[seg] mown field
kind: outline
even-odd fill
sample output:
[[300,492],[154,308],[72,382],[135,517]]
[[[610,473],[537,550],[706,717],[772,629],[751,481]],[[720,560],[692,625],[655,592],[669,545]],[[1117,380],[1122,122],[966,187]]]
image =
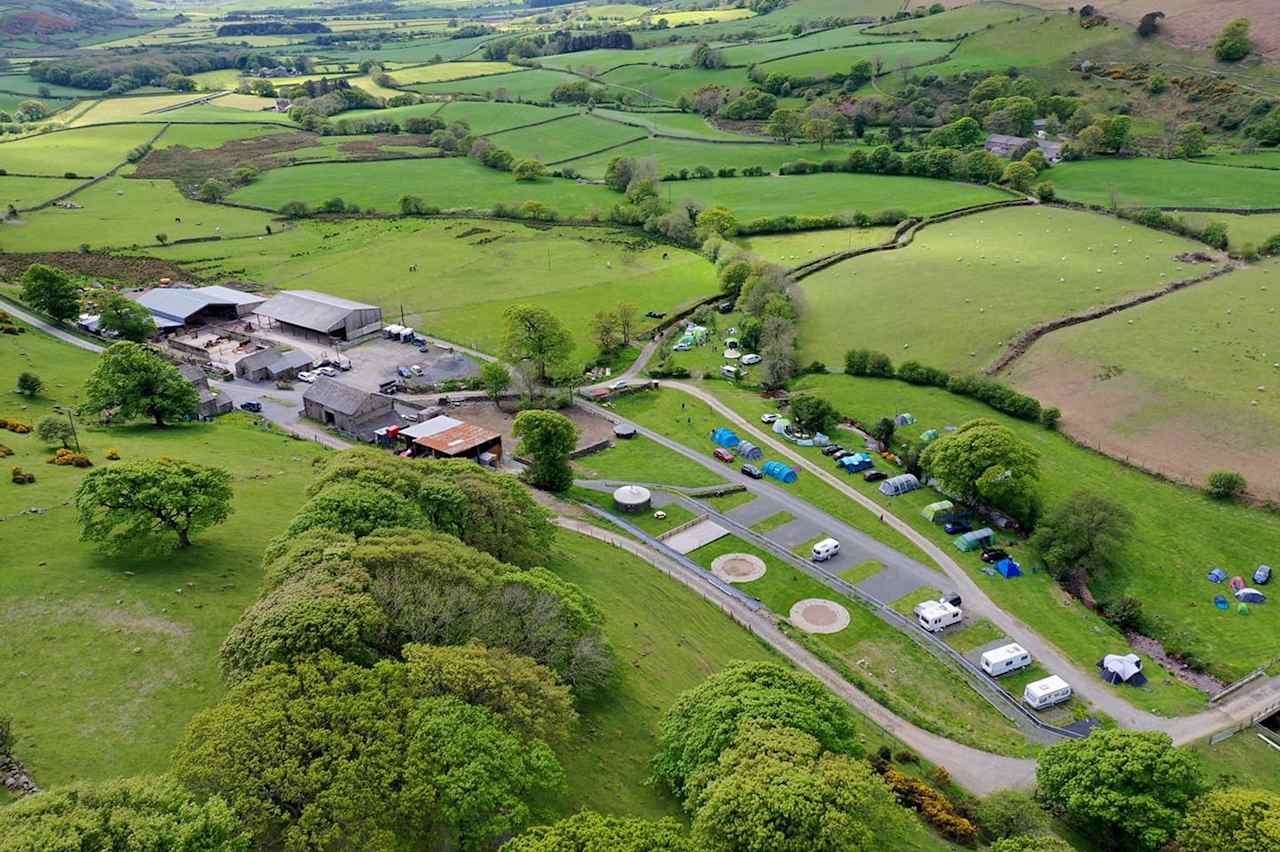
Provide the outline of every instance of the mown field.
[[857,326],[857,346],[885,351],[898,360],[910,359],[952,371],[978,371],[993,360],[1017,334],[1037,323],[1157,288],[1203,271],[1204,267],[1177,261],[1175,255],[1200,248],[1200,244],[1100,215],[1052,208],[1026,207],[998,210],[941,223],[921,230],[908,248],[854,258],[802,280],[801,285],[808,307],[801,321],[802,358],[842,364],[843,354],[851,346],[850,329]]
[[893,237],[894,229],[886,227],[871,227],[867,228],[845,228],[737,238],[733,241],[755,255],[790,268],[815,259],[842,251],[885,243]]
[[0,181],[0,208],[6,209],[11,205],[19,209],[37,205],[73,189],[85,182],[78,179],[74,180],[52,177],[27,177],[1,176]]
[[647,130],[606,121],[588,114],[583,114],[542,125],[513,130],[488,136],[494,144],[511,152],[517,159],[532,158],[550,164],[573,159],[602,149],[614,147],[647,136]]
[[674,105],[681,95],[690,94],[705,85],[716,85],[733,89],[745,88],[749,83],[745,68],[728,68],[713,70],[697,68],[674,69],[661,66],[637,65],[626,65],[607,72],[599,78],[599,82],[607,83],[647,96],[656,101]]
[[[1244,472],[1259,495],[1280,500],[1280,325],[1280,264],[1272,262],[1240,270],[1107,318],[1055,332],[1042,339],[1010,370],[1009,381],[1064,411],[1063,428],[1081,440],[1178,478],[1201,484],[1210,471],[1225,468]],[[1263,553],[1256,560],[1265,563],[1276,558]]]
[[1087,29],[1080,27],[1075,14],[1032,14],[1018,20],[984,29],[965,39],[946,61],[929,67],[929,73],[950,76],[967,71],[984,70],[1004,72],[1009,66],[1033,71],[1044,66],[1053,66],[1071,57],[1124,38],[1126,42],[1138,40],[1131,27],[1115,22]]
[[230,141],[255,138],[271,134],[283,132],[284,129],[268,124],[202,125],[172,124],[153,144],[153,148],[157,150],[179,145],[195,149],[205,149],[216,148]]
[[197,202],[183,197],[169,180],[134,180],[116,176],[94,185],[75,195],[72,200],[82,209],[64,209],[53,207],[23,215],[21,222],[3,229],[6,250],[24,252],[75,250],[84,242],[96,249],[159,244],[158,234],[164,234],[169,241],[199,237],[229,238],[264,234],[273,216],[260,212]]
[[688,113],[662,112],[642,113],[603,109],[597,109],[592,112],[597,117],[608,118],[644,129],[654,133],[700,139],[712,139],[734,141],[739,141],[752,138],[743,134],[720,130],[700,115]]
[[[402,305],[411,323],[424,332],[488,352],[497,351],[503,331],[502,311],[510,304],[526,301],[549,309],[575,335],[575,357],[585,359],[594,354],[589,319],[598,311],[615,309],[619,303],[636,303],[641,314],[650,310],[671,311],[717,290],[714,267],[698,255],[606,228],[562,228],[543,230],[520,223],[458,220],[438,221],[403,220],[341,223],[303,222],[296,229],[261,240],[228,241],[218,246],[199,245],[148,252],[177,260],[200,260],[193,268],[204,275],[230,274],[281,289],[308,288],[376,304],[398,316]],[[642,331],[653,322],[641,318],[636,331]],[[419,264],[421,272],[408,273],[410,264]]]
[[[265,122],[294,126],[287,114],[270,112],[255,108],[245,108],[250,103],[264,100],[250,96],[228,95],[216,99],[208,104],[200,104],[176,109],[164,114],[164,120],[175,123],[186,122]],[[246,106],[236,106],[242,102]]]
[[425,104],[420,106],[437,108],[436,117],[448,122],[457,121],[467,122],[473,133],[485,134],[544,121],[571,114],[578,110],[572,106],[545,107],[526,104],[464,101],[452,101],[442,106],[437,104]]
[[885,71],[915,66],[946,55],[953,45],[939,42],[921,42],[901,41],[856,47],[831,49],[768,61],[760,66],[767,73],[778,73],[793,77],[819,77],[836,71],[847,72],[850,67],[861,61],[880,62]]
[[[6,566],[0,578],[0,679],[22,695],[4,706],[20,739],[20,755],[42,786],[163,771],[187,720],[222,694],[216,651],[229,629],[258,592],[260,552],[269,539],[280,533],[302,499],[313,461],[324,452],[317,446],[264,431],[239,414],[210,424],[187,424],[159,430],[149,426],[97,427],[88,418],[77,421],[81,445],[96,465],[104,465],[107,448],[117,448],[125,461],[168,455],[228,469],[233,475],[234,511],[228,522],[197,537],[194,547],[184,553],[105,555],[78,541],[74,508],[67,504],[86,471],[44,464],[52,449],[31,436],[0,432],[0,441],[16,453],[5,461],[5,484],[0,490],[0,536],[5,542]],[[34,422],[51,413],[54,404],[74,405],[96,357],[34,331],[20,336],[0,335],[0,415]],[[45,380],[46,392],[29,402],[11,393],[18,372],[31,369]],[[15,464],[36,475],[35,485],[10,485],[7,473]]]
[[820,162],[825,159],[846,159],[850,148],[830,144],[824,148],[811,144],[712,144],[702,141],[651,137],[640,139],[623,147],[571,160],[570,164],[584,176],[602,178],[610,160],[616,156],[651,157],[656,158],[660,175],[679,170],[704,165],[716,170],[723,168],[741,169],[756,166],[762,167],[767,171],[776,171],[782,164],[803,159]]
[[148,141],[160,131],[160,125],[122,125],[62,131],[0,143],[0,166],[10,174],[25,174],[59,176],[70,170],[81,176],[96,176],[122,163],[130,149]]
[[1280,171],[1260,169],[1232,169],[1183,161],[1142,158],[1125,160],[1103,159],[1066,163],[1054,168],[1051,175],[1059,196],[1069,200],[1098,205],[1171,206],[1243,208],[1280,207]]
[[548,102],[552,91],[556,86],[574,82],[581,79],[564,72],[547,69],[529,69],[505,74],[497,74],[480,77],[410,85],[405,88],[419,93],[431,95],[452,94],[478,95],[486,98],[515,99],[543,102]]
[[392,77],[400,85],[446,81],[470,77],[478,77],[517,71],[518,67],[507,62],[452,62],[438,64],[397,69],[390,73]]
[[1271,238],[1280,234],[1280,213],[1254,214],[1194,213],[1179,214],[1183,219],[1197,228],[1202,228],[1209,223],[1216,222],[1227,226],[1230,252],[1242,251],[1251,246],[1257,249]]
[[941,14],[896,22],[870,29],[871,33],[887,35],[909,35],[920,38],[951,38],[980,31],[994,25],[1007,23],[1027,15],[1029,10],[1009,5],[976,3],[951,9]]
[[112,98],[101,100],[71,122],[71,126],[80,126],[134,120],[162,122],[170,113],[164,113],[153,115],[149,114],[196,100],[202,96],[192,93],[181,94]]

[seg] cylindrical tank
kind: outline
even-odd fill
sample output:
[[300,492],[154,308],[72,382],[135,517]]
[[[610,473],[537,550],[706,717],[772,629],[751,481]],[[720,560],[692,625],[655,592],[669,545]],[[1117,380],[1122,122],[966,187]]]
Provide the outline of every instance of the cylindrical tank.
[[638,513],[648,511],[651,507],[651,494],[649,490],[643,487],[635,485],[627,485],[616,489],[613,495],[614,502],[619,511],[626,513]]

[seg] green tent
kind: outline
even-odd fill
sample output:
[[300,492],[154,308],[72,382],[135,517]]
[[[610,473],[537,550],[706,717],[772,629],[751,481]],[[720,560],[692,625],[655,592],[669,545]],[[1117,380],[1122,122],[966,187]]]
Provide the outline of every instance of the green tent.
[[950,513],[954,511],[955,506],[950,500],[944,500],[932,503],[923,508],[921,513],[924,518],[932,523],[939,524],[944,523]]
[[1243,615],[1250,615],[1250,606],[1246,603],[1238,603],[1237,610],[1238,614]]

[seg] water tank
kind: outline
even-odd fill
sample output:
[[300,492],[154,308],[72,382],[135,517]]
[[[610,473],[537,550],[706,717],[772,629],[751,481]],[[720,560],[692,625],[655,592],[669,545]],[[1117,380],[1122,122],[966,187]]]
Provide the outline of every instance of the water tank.
[[613,495],[614,502],[619,511],[626,513],[637,513],[649,511],[651,505],[651,492],[646,488],[635,485],[627,485],[616,489]]
[[635,437],[637,431],[635,427],[629,424],[618,424],[613,427],[613,433],[616,438],[627,440]]

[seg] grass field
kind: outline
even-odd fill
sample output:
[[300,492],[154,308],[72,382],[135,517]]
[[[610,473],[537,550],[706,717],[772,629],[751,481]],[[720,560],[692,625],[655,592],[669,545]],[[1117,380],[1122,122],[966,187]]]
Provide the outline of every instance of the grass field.
[[200,88],[209,91],[214,91],[226,89],[236,89],[242,77],[242,72],[236,68],[229,68],[197,73],[190,76],[196,81]]
[[156,150],[179,145],[195,149],[203,149],[216,148],[229,141],[255,138],[269,134],[283,132],[280,128],[264,124],[258,125],[184,125],[176,124],[170,126],[165,132],[153,145]]
[[647,135],[644,129],[621,125],[584,114],[543,125],[519,129],[490,136],[494,144],[511,152],[517,159],[534,158],[548,164],[569,160],[603,148],[609,148]]
[[1015,21],[985,29],[964,40],[947,61],[930,67],[929,72],[949,77],[965,71],[982,70],[1003,71],[1011,66],[1026,69],[1059,64],[1070,57],[1124,38],[1127,43],[1140,41],[1131,28],[1115,22],[1087,29],[1081,28],[1075,15],[1065,14],[1035,14]]
[[892,238],[893,228],[853,228],[812,231],[789,234],[767,235],[739,238],[734,241],[748,251],[755,255],[790,268],[814,259],[841,251],[884,243]]
[[599,82],[608,83],[644,94],[659,102],[674,104],[682,94],[690,94],[705,85],[717,85],[734,89],[745,88],[749,83],[745,68],[731,68],[712,70],[697,68],[674,69],[661,66],[637,65],[628,65],[610,71],[599,78]]
[[740,141],[747,137],[743,134],[720,130],[699,115],[687,113],[650,113],[628,112],[604,109],[595,109],[593,115],[609,118],[645,129],[655,133],[701,139],[710,139]]
[[481,77],[411,85],[406,87],[423,94],[464,94],[477,95],[488,98],[515,99],[544,102],[549,101],[551,92],[556,86],[574,82],[581,79],[563,72],[547,69],[530,69],[504,74],[497,74]]
[[0,167],[12,174],[60,175],[69,170],[83,176],[95,176],[107,171],[124,161],[126,153],[132,148],[150,140],[162,128],[157,125],[122,125],[117,126],[71,130],[30,137],[0,144]]
[[132,180],[116,176],[99,183],[77,194],[73,200],[84,209],[49,208],[24,215],[20,223],[0,227],[6,250],[26,252],[75,250],[84,242],[96,249],[155,244],[157,233],[165,233],[170,241],[198,237],[230,237],[263,234],[272,216],[260,212],[200,203],[183,197],[169,180]]
[[[257,109],[246,109],[236,104],[246,105],[263,100],[252,96],[228,95],[214,100],[209,105],[201,104],[177,109],[164,114],[163,119],[174,123],[187,122],[268,122],[291,126],[295,126],[287,114],[262,111]],[[252,101],[244,100],[252,97]]]
[[535,123],[571,114],[577,110],[572,107],[545,107],[526,104],[490,102],[456,101],[445,104],[441,109],[439,104],[421,105],[440,109],[435,115],[446,122],[463,121],[469,125],[473,133],[484,134]]
[[587,478],[642,482],[691,487],[708,486],[722,484],[724,479],[704,467],[641,435],[628,440],[616,440],[610,448],[579,459],[574,464],[580,476]]
[[1139,158],[1127,160],[1100,159],[1063,164],[1052,171],[1051,177],[1060,196],[1069,200],[1098,205],[1176,206],[1245,208],[1276,207],[1280,196],[1280,171],[1257,169],[1235,169],[1203,165],[1185,161]]
[[[1006,425],[1040,452],[1040,489],[1048,509],[1078,490],[1106,496],[1134,513],[1133,533],[1113,556],[1114,564],[1093,587],[1103,601],[1131,594],[1143,600],[1146,613],[1155,619],[1160,638],[1179,640],[1228,682],[1280,656],[1279,612],[1261,607],[1247,618],[1214,610],[1211,599],[1221,588],[1205,582],[1205,575],[1213,566],[1223,566],[1232,574],[1250,572],[1274,553],[1274,543],[1280,540],[1280,516],[1262,510],[1215,502],[1202,493],[1163,481],[1079,446],[1042,427],[1005,417],[984,405],[943,391],[896,382],[834,375],[801,378],[796,389],[809,389],[831,400],[841,412],[868,423],[904,410],[915,414],[918,423],[899,429],[902,440],[912,440],[925,430],[988,416]],[[1010,582],[981,574],[978,557],[954,551],[946,534],[918,516],[921,509],[936,498],[928,488],[896,498],[886,498],[854,476],[849,482],[891,508],[896,514],[946,547],[1002,607],[1029,623],[1087,670],[1104,654],[1126,646],[1122,637],[1077,603],[1066,597],[1043,571]],[[1196,706],[1195,694],[1185,687],[1170,688],[1164,676],[1152,693],[1125,691],[1136,705],[1179,713]],[[707,386],[749,418],[767,409],[759,398],[717,382]],[[1013,551],[1025,567],[1035,562],[1029,554]]]
[[367,74],[350,78],[349,83],[352,86],[363,90],[379,98],[388,99],[403,93],[398,90],[383,86],[374,80],[372,75]]
[[752,17],[754,13],[748,9],[734,8],[736,9],[715,9],[680,11],[655,11],[636,17],[640,20],[655,23],[665,19],[671,27],[735,21]]
[[601,49],[582,51],[539,57],[537,61],[542,67],[575,70],[592,76],[620,65],[644,64],[669,66],[688,64],[694,46],[686,41],[665,45],[627,50],[617,49]]
[[1,176],[0,181],[0,209],[7,209],[10,204],[20,209],[37,205],[72,189],[85,182],[81,180],[70,180],[63,178],[32,178],[8,176]]
[[[378,304],[398,315],[401,304],[419,330],[488,352],[496,351],[503,331],[502,312],[510,303],[529,302],[549,309],[576,336],[576,358],[585,359],[596,351],[589,338],[589,318],[629,301],[641,309],[671,311],[716,290],[714,267],[697,254],[642,240],[633,234],[602,228],[558,228],[547,231],[511,222],[402,220],[340,223],[309,222],[269,238],[150,251],[177,260],[219,258],[195,265],[204,274],[235,275],[279,288],[308,288]],[[424,270],[465,271],[465,275],[435,274]],[[405,272],[415,262],[424,267],[416,276]],[[641,319],[636,332],[643,332],[653,321]]]
[[403,85],[419,83],[429,83],[506,73],[518,70],[519,67],[507,62],[451,62],[438,64],[397,69],[390,74],[397,83]]
[[[809,32],[800,37],[782,37],[739,45],[727,45],[721,49],[727,62],[736,65],[749,65],[809,51],[823,50],[885,40],[881,37],[864,33],[862,24]],[[841,68],[833,68],[832,70],[848,70]]]
[[1025,756],[1034,750],[983,697],[963,683],[960,676],[919,645],[855,601],[841,595],[768,552],[734,536],[726,536],[687,554],[692,559],[709,570],[717,556],[732,553],[748,553],[765,561],[768,572],[758,580],[734,585],[761,600],[785,622],[794,603],[806,598],[819,598],[836,601],[850,612],[850,626],[837,633],[812,637],[834,654],[863,681],[860,685],[881,703],[912,720],[943,735],[985,750]]
[[883,69],[887,71],[917,65],[944,56],[953,46],[946,43],[901,41],[847,48],[838,48],[768,61],[761,64],[760,68],[766,73],[778,73],[793,77],[820,77],[837,71],[846,72],[855,64],[861,61],[881,62]]
[[1204,268],[1175,261],[1174,254],[1199,248],[1199,244],[1103,216],[1061,209],[1036,207],[999,210],[949,221],[922,230],[908,248],[855,258],[808,277],[800,283],[809,307],[801,321],[803,360],[817,359],[839,364],[850,343],[848,319],[859,317],[858,346],[886,351],[897,360],[914,359],[928,365],[956,371],[978,370],[994,359],[1017,333],[1039,322],[1146,291],[1200,272]]
[[[1201,484],[1210,471],[1223,468],[1245,472],[1258,495],[1280,500],[1280,366],[1280,264],[1271,262],[1235,272],[1116,315],[1056,332],[1043,338],[1014,366],[1007,379],[1064,411],[1063,429],[1087,442],[1177,478]],[[1276,558],[1260,552],[1256,561],[1265,563]]]
[[[227,632],[259,590],[261,549],[282,530],[302,499],[313,461],[323,449],[261,430],[240,414],[209,424],[192,424],[159,430],[146,426],[101,429],[84,420],[77,422],[81,443],[94,463],[102,466],[107,448],[116,447],[125,460],[167,455],[227,468],[233,475],[234,511],[228,522],[197,537],[193,549],[182,554],[104,556],[77,540],[74,510],[67,503],[86,471],[44,464],[50,450],[32,435],[0,434],[16,455],[5,460],[5,470],[16,464],[37,475],[35,485],[0,487],[0,514],[7,566],[0,574],[0,679],[21,691],[21,699],[5,703],[20,739],[19,754],[42,786],[163,771],[187,720],[222,694],[216,652]],[[56,403],[74,404],[95,356],[32,331],[19,337],[0,336],[0,415],[38,422]],[[30,369],[45,379],[46,391],[27,406],[10,392],[19,371]],[[32,506],[48,510],[40,514],[21,514]]]
[[256,181],[232,194],[233,201],[274,208],[295,200],[316,204],[337,195],[364,208],[387,212],[398,212],[399,198],[412,193],[443,209],[490,209],[495,203],[518,204],[529,199],[542,202],[563,216],[580,217],[595,209],[603,213],[619,201],[620,197],[602,186],[583,186],[567,180],[548,178],[530,182],[516,182],[509,173],[488,169],[471,159],[451,158],[408,161],[375,161],[275,169],[265,173]]
[[1261,246],[1269,239],[1280,234],[1280,214],[1275,213],[1263,214],[1184,213],[1179,215],[1186,221],[1196,227],[1201,228],[1213,221],[1227,225],[1230,251],[1235,252],[1243,250],[1247,246],[1252,245],[1255,249]]
[[1269,151],[1257,151],[1250,153],[1238,153],[1234,152],[1214,154],[1199,157],[1194,161],[1198,164],[1213,164],[1229,166],[1255,168],[1280,169],[1280,151],[1273,150]]
[[[602,178],[610,160],[618,156],[653,157],[657,162],[660,175],[704,165],[716,170],[723,168],[741,169],[758,165],[771,173],[784,163],[804,159],[815,161],[827,159],[846,159],[850,149],[842,146],[830,145],[823,149],[813,144],[709,144],[701,141],[663,138],[642,138],[626,146],[573,160],[572,166],[587,177]],[[823,175],[826,180],[838,179],[831,175]]]
[[977,3],[951,9],[941,14],[896,22],[868,30],[872,33],[888,35],[907,34],[923,38],[950,38],[980,31],[990,26],[1006,23],[1027,15],[1029,10],[1006,5]]
[[89,124],[101,124],[139,119],[146,121],[164,121],[168,113],[160,115],[147,115],[156,111],[197,100],[201,95],[190,93],[179,94],[114,98],[102,100],[72,122],[70,126],[83,126]]

